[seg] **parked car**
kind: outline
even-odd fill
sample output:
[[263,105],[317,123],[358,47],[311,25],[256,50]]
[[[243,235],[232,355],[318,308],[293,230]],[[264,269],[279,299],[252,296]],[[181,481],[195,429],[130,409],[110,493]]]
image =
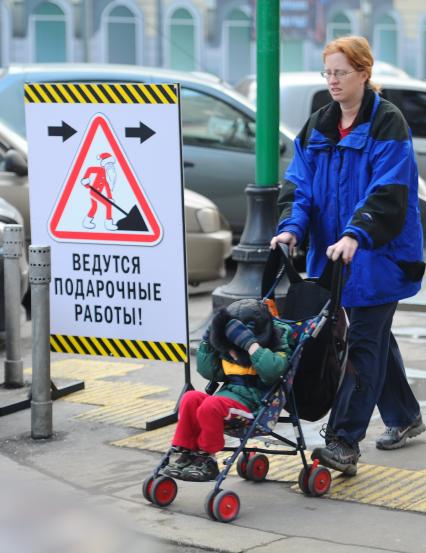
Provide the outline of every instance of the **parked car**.
[[[219,278],[225,275],[225,259],[231,255],[232,234],[227,223],[221,215],[213,202],[197,193],[185,189],[184,197],[186,228],[188,272],[188,280],[190,284],[197,284],[201,282]],[[27,162],[27,144],[26,139],[0,123],[0,198],[4,198],[0,204],[0,236],[2,227],[2,202],[7,205],[7,201],[14,205],[11,221],[22,221],[25,229],[26,241],[30,244],[30,215]]]
[[[4,266],[3,245],[5,226],[9,224],[18,224],[24,226],[24,222],[22,216],[16,208],[4,199],[0,197],[0,285],[0,333],[4,332],[5,328],[5,316],[4,293]],[[20,272],[20,281],[21,299],[28,312],[29,302],[29,293],[28,262],[25,244],[23,243],[19,262]],[[3,169],[3,163],[0,159],[0,168]]]
[[[121,65],[57,64],[11,66],[0,75],[0,119],[21,136],[25,136],[24,99],[23,87],[25,82],[133,82],[156,83],[181,83],[182,130],[185,186],[211,199],[229,222],[236,238],[243,230],[246,214],[246,199],[244,192],[247,185],[255,183],[255,109],[250,102],[216,77],[207,74],[180,72],[149,67],[145,68]],[[285,170],[293,154],[293,134],[280,129],[280,175]]]
[[[413,133],[413,143],[419,168],[419,203],[424,237],[426,238],[426,94],[426,83],[410,78],[402,72],[399,77],[392,76],[388,74],[400,70],[382,62],[379,70],[371,76],[373,81],[382,86],[382,96],[397,105],[404,114]],[[319,73],[309,72],[302,72],[298,73],[280,73],[280,109],[282,122],[295,134],[299,132],[310,115],[312,113],[331,101],[326,82]],[[248,75],[237,84],[236,89],[243,94],[252,102],[256,103],[256,91],[257,87],[255,75]]]

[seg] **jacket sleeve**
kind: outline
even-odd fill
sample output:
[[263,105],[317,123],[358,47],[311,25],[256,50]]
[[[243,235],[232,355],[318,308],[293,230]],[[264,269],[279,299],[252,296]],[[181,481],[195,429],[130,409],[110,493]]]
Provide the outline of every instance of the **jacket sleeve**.
[[288,355],[284,352],[273,352],[268,348],[259,348],[251,357],[253,365],[262,382],[268,385],[271,385],[279,379],[286,371],[288,364]]
[[382,132],[398,126],[399,133],[406,131],[404,135],[392,140],[376,140],[370,155],[371,176],[370,183],[362,200],[356,205],[353,216],[341,234],[355,237],[363,248],[368,249],[378,248],[386,244],[398,236],[402,230],[405,222],[408,205],[409,185],[418,187],[418,178],[411,138],[405,121],[397,111],[392,114],[388,113],[382,124]]
[[82,177],[81,182],[87,189],[91,183],[91,176],[93,173],[96,177],[96,173],[94,172],[92,167],[89,167],[84,174],[83,179]]
[[306,157],[306,152],[303,146],[304,136],[306,134],[307,124],[296,139],[294,144],[295,148],[294,157],[287,170],[284,177],[284,183],[279,196],[278,203],[280,218],[277,230],[277,234],[285,231],[292,232],[297,238],[297,242],[300,244],[305,234],[309,224],[312,200],[312,189],[313,171]]
[[223,381],[225,378],[222,368],[221,360],[217,351],[213,348],[206,341],[201,341],[196,353],[197,369],[199,374],[208,380],[219,381]]
[[281,325],[283,332],[279,351],[273,351],[268,348],[258,348],[251,357],[253,366],[263,383],[267,385],[271,385],[278,380],[281,376],[285,374],[289,368],[289,358],[291,355],[293,348],[290,336],[291,332],[291,327],[288,325]]

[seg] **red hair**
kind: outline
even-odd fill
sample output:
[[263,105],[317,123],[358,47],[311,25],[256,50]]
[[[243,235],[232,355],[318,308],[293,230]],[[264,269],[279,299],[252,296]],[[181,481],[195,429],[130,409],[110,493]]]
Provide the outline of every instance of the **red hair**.
[[365,85],[376,91],[380,91],[380,86],[370,81],[371,77],[374,60],[368,40],[361,36],[343,36],[345,37],[340,37],[328,43],[323,50],[323,60],[325,61],[326,56],[339,52],[344,54],[347,58],[351,66],[358,71],[365,71],[368,77]]

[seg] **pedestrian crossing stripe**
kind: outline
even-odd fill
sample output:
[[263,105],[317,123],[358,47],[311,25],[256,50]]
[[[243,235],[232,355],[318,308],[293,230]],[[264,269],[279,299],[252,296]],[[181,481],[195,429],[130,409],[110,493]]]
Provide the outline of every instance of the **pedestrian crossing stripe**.
[[187,362],[188,358],[187,353],[187,346],[181,343],[157,341],[147,341],[127,339],[76,336],[52,334],[50,337],[50,348],[52,352],[88,355],[97,355],[109,357],[118,357],[133,358],[166,361],[177,362]]
[[26,103],[59,103],[66,104],[71,103],[82,104],[178,104],[177,84],[151,84],[129,83],[28,83],[24,85]]

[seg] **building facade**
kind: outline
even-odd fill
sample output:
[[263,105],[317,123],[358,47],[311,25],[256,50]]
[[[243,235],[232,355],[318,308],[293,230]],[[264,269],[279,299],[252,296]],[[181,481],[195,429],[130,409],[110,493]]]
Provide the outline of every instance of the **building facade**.
[[[12,63],[45,62],[73,62],[124,63],[211,72],[232,83],[236,83],[242,76],[255,71],[256,35],[256,0],[0,0],[0,64],[5,67]],[[287,71],[316,70],[322,67],[321,51],[326,41],[345,34],[361,34],[369,38],[376,58],[401,67],[414,76],[426,79],[426,4],[421,0],[281,0],[281,68]]]

